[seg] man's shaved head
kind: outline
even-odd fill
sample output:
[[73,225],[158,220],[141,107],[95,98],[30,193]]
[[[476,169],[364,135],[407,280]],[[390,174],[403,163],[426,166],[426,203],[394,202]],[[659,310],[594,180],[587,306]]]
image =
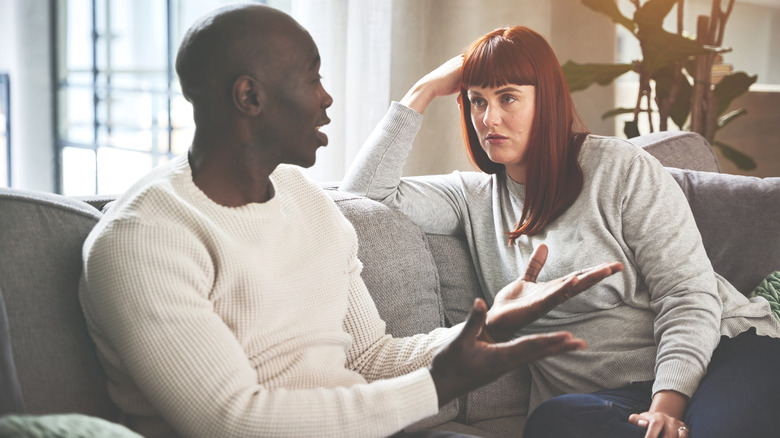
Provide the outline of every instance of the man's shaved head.
[[267,6],[256,4],[240,4],[225,6],[214,10],[193,24],[183,38],[176,60],[176,68],[184,96],[197,108],[202,103],[212,105],[222,99],[229,99],[232,84],[240,75],[261,76],[271,79],[282,74],[285,67],[283,62],[285,51],[296,48],[289,45],[294,41],[312,41],[307,32],[287,14]]

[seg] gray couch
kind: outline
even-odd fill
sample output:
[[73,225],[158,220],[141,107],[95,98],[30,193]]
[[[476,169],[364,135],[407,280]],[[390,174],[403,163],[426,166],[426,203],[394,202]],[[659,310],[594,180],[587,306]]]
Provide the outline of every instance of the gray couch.
[[[110,198],[76,199],[50,194],[0,188],[0,245],[4,255],[0,268],[0,415],[11,413],[42,414],[76,412],[116,421],[119,414],[107,395],[105,379],[83,320],[77,298],[77,285],[81,267],[81,246],[86,236],[101,216],[101,209]],[[434,328],[461,322],[475,297],[481,294],[464,240],[460,236],[426,235],[403,215],[373,201],[328,188],[328,193],[356,228],[360,241],[359,257],[364,263],[363,277],[391,333],[400,336],[429,331]],[[780,178],[757,178],[720,174],[718,164],[709,146],[701,137],[690,133],[658,133],[634,139],[667,166],[687,196],[715,270],[725,276],[743,293],[748,293],[780,264]],[[528,370],[520,369],[494,383],[449,404],[437,415],[411,428],[438,427],[466,430],[482,436],[520,436],[528,404]]]

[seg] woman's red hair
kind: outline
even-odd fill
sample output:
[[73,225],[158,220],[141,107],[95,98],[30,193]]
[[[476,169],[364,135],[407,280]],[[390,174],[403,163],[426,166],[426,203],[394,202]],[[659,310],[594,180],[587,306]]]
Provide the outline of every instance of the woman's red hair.
[[482,147],[471,120],[470,108],[467,92],[468,86],[495,87],[510,84],[535,86],[535,111],[524,160],[526,164],[525,198],[521,219],[514,231],[509,232],[509,243],[513,244],[521,235],[535,235],[573,204],[583,187],[583,176],[577,158],[587,133],[574,131],[574,120],[583,125],[576,113],[560,64],[552,49],[542,36],[528,28],[518,26],[494,30],[475,41],[465,54],[461,92],[461,109],[463,130],[470,158],[479,169],[490,174],[496,174],[504,171],[504,165],[491,161]]

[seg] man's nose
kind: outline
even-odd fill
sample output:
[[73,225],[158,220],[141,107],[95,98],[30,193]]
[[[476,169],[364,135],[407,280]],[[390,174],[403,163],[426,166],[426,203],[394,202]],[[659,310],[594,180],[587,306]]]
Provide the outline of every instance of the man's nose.
[[328,108],[332,105],[333,101],[333,100],[332,96],[323,88],[322,89],[323,94],[324,94],[322,102],[322,107],[324,108]]

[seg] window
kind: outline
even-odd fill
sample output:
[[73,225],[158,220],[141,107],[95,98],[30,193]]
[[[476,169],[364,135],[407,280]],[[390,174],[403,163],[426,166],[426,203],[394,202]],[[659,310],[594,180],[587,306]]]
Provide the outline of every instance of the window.
[[188,150],[194,131],[191,106],[182,96],[174,70],[176,52],[183,34],[194,20],[207,11],[232,0],[63,0],[56,3],[56,72],[57,84],[56,143],[59,170],[57,191],[67,195],[112,194],[123,192],[136,180],[154,167]]
[[0,74],[0,187],[9,187],[11,183],[10,164],[10,115],[9,74]]

